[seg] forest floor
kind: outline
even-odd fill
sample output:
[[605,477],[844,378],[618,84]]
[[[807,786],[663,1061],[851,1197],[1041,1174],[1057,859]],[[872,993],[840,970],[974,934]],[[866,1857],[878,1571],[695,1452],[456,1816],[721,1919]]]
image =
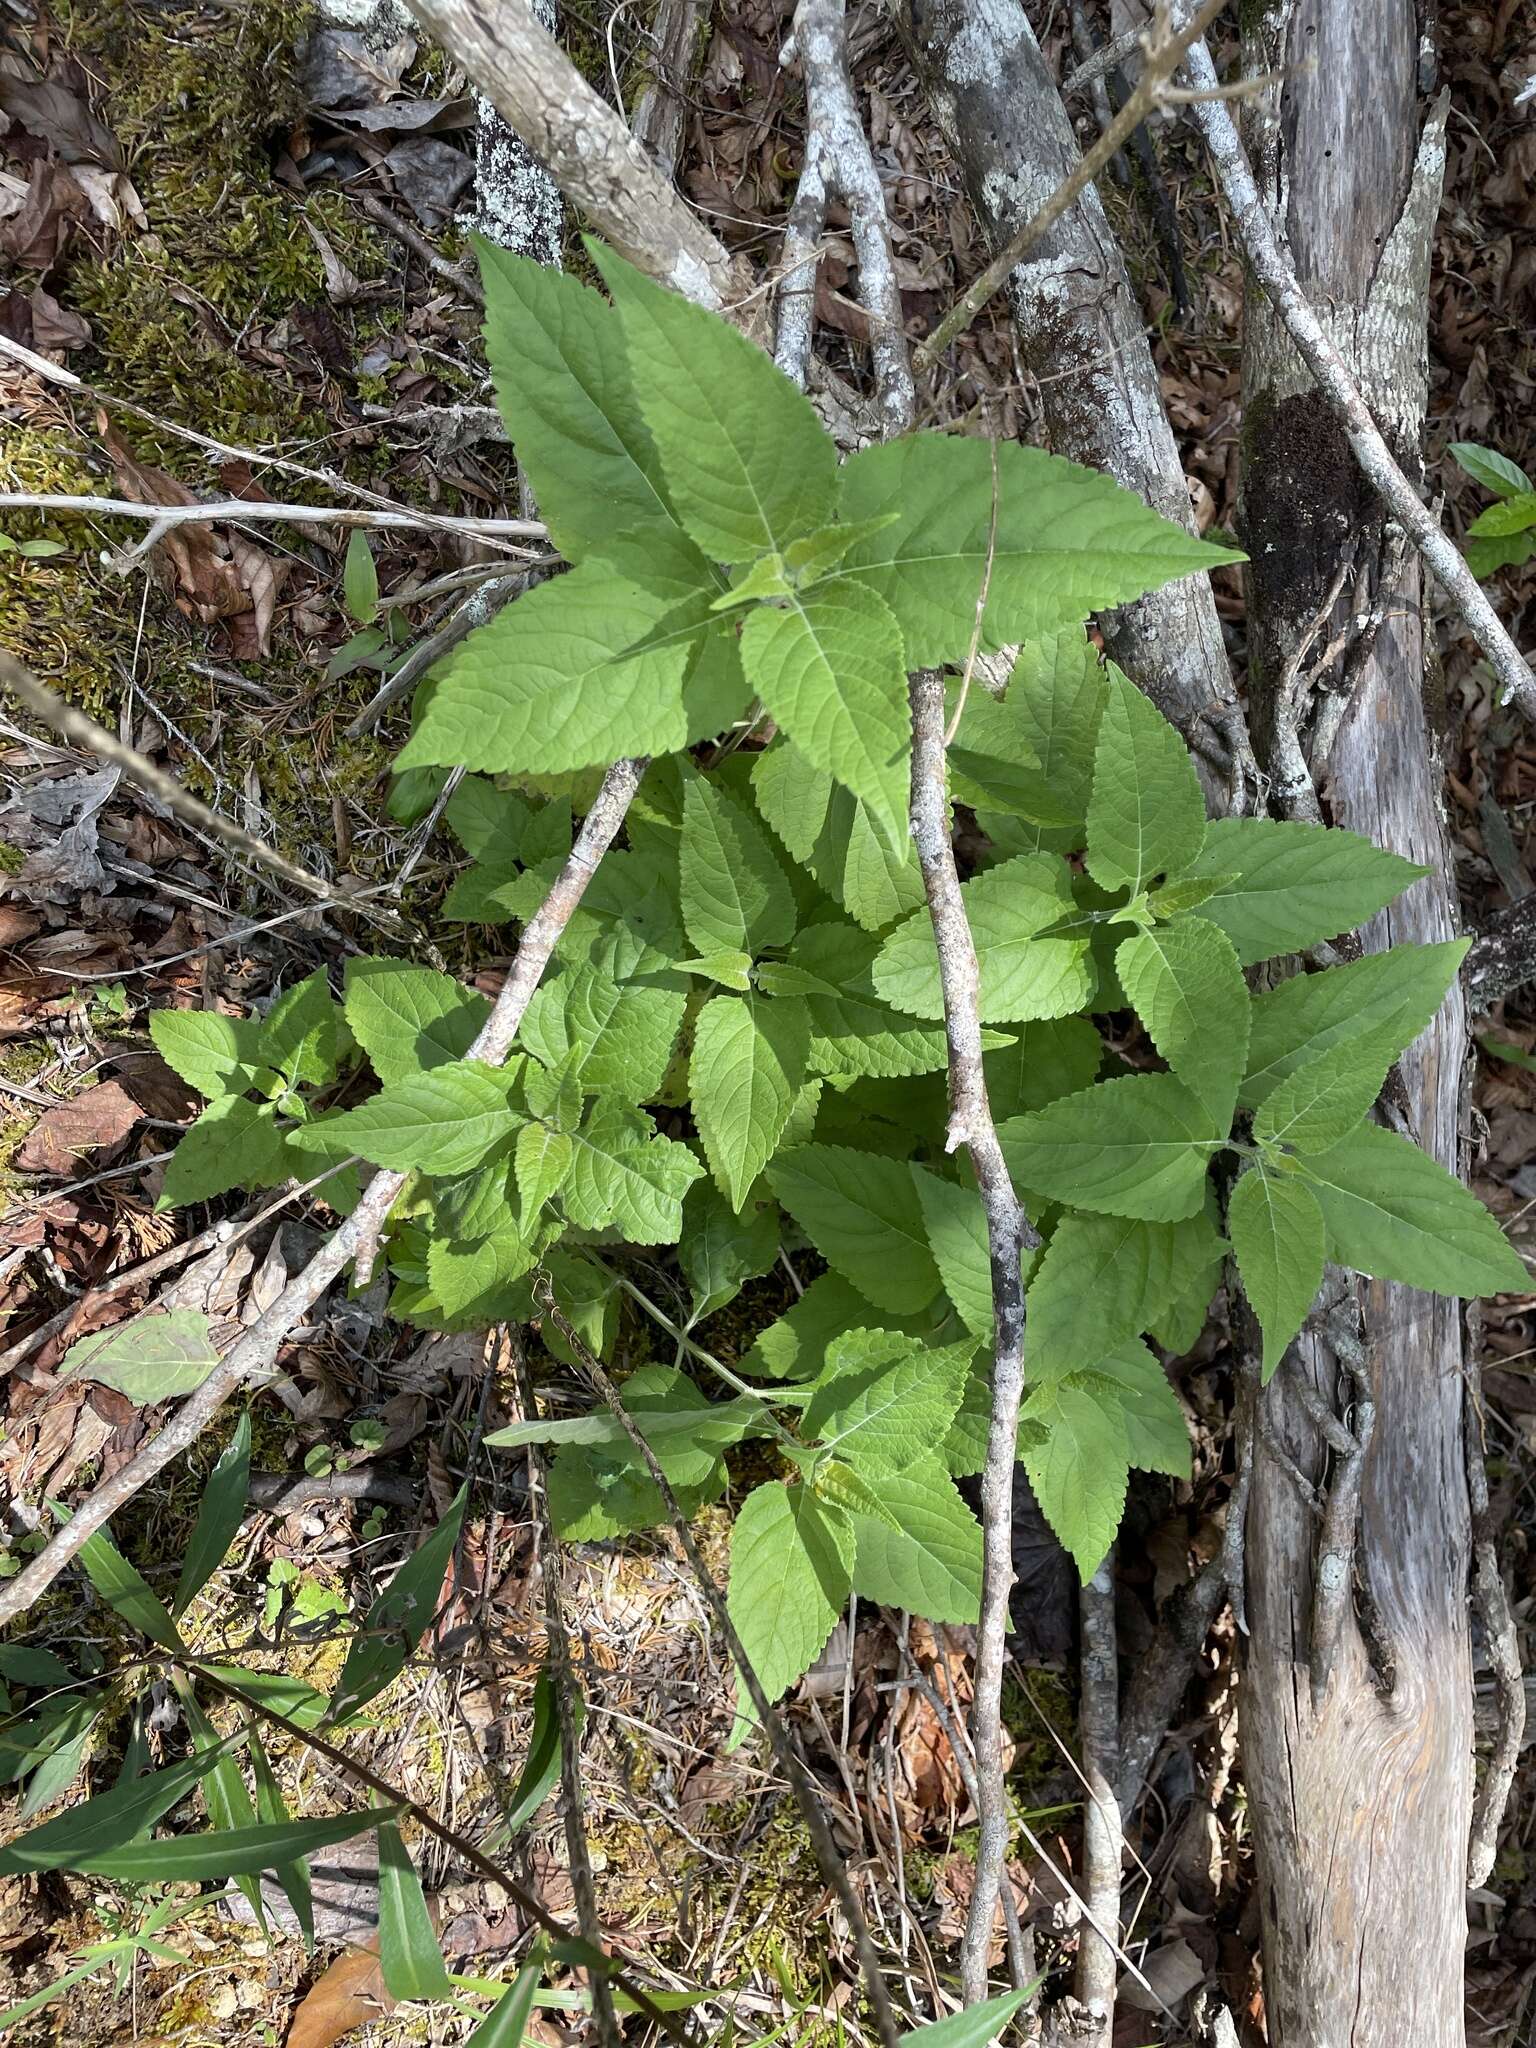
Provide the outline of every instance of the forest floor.
[[[68,1503],[125,1462],[159,1418],[114,1389],[55,1374],[70,1344],[142,1307],[143,1292],[101,1297],[103,1279],[238,1209],[156,1213],[166,1156],[197,1105],[150,1044],[147,1016],[165,1005],[246,1014],[351,952],[412,952],[493,989],[508,961],[508,932],[439,916],[461,856],[420,791],[390,782],[406,710],[350,735],[381,674],[347,612],[339,526],[197,526],[134,555],[142,525],[19,511],[0,519],[0,643],[294,861],[378,890],[397,923],[312,907],[87,758],[0,716],[0,1314],[9,1343],[69,1309],[69,1320],[0,1381],[0,1491],[23,1513],[0,1571],[24,1563],[40,1502]],[[51,16],[13,6],[0,66],[0,332],[85,380],[60,384],[0,355],[0,491],[336,503],[325,474],[447,516],[517,516],[517,477],[490,402],[462,210],[471,200],[474,105],[461,80],[408,39],[366,58],[296,0],[230,6],[63,0]],[[341,1657],[332,1635],[474,1471],[480,1484],[451,1602],[357,1753],[472,1841],[491,1838],[529,1746],[546,1637],[522,1461],[481,1449],[486,1424],[516,1410],[506,1338],[422,1337],[387,1319],[378,1290],[324,1303],[252,1412],[256,1470],[309,1493],[252,1516],[189,1620],[196,1642],[326,1683]],[[732,1985],[742,2023],[802,2042],[860,2037],[856,1969],[779,1776],[749,1749],[726,1755],[730,1675],[674,1546],[662,1538],[575,1547],[565,1593],[587,1706],[586,1783],[603,1926],[672,1984]],[[1450,152],[1432,301],[1429,479],[1460,533],[1485,500],[1444,451],[1464,439],[1536,465],[1536,98],[1536,34],[1515,0],[1445,10]],[[882,1943],[918,2015],[952,1962],[967,1903],[970,1807],[941,1723],[910,1670],[964,1703],[967,1637],[862,1608],[842,1624],[792,1705]],[[344,1850],[321,1876],[322,1951],[212,1911],[169,1935],[189,1964],[140,1957],[16,2026],[26,2043],[332,2043],[460,2040],[459,2020],[389,2006],[366,1938],[377,1886]],[[1202,1664],[1135,1830],[1127,1973],[1116,2044],[1185,2040],[1190,1993],[1214,1981],[1256,2041],[1261,2009],[1229,1623]],[[1136,171],[1104,194],[1135,263],[1201,528],[1236,532],[1241,268],[1187,129],[1156,134],[1157,191]],[[727,241],[772,262],[804,145],[801,90],[776,62],[788,15],[776,0],[735,0],[701,35],[678,180]],[[1060,1552],[1024,1528],[1009,1709],[1015,1797],[1043,1847],[1011,1868],[1020,1909],[1052,1969],[1072,1952],[1077,1834],[1075,1600]],[[885,13],[859,0],[851,36],[913,335],[930,325],[988,254]],[[1536,745],[1492,699],[1470,643],[1442,630],[1449,809],[1468,928],[1536,885]],[[1230,1483],[1228,1337],[1219,1317],[1173,1372],[1197,1434],[1193,1483],[1144,1482],[1120,1545],[1122,1656],[1148,1653],[1156,1600],[1217,1544]],[[1536,1585],[1536,1305],[1484,1313],[1485,1432],[1496,1516],[1528,1650]],[[1536,1985],[1536,1776],[1517,1780],[1496,1873],[1472,1902],[1468,2042],[1509,2042]],[[1528,1251],[1536,1244],[1536,995],[1528,989],[1479,1022],[1477,1187]],[[0,2015],[143,1914],[144,1901],[91,1880],[0,1878]],[[954,349],[928,417],[1037,439],[1041,412],[999,299]],[[268,1301],[327,1219],[300,1206],[233,1252],[220,1246],[181,1271],[176,1299],[233,1326]],[[493,546],[427,527],[373,536],[378,581],[403,646],[438,629],[448,600],[412,594],[448,572],[505,559]],[[508,1895],[413,1835],[456,1968],[497,1968],[527,1931]],[[230,1419],[113,1524],[118,1544],[155,1583],[175,1566]],[[71,1578],[35,1611],[31,1633],[88,1678],[129,1652],[124,1629]],[[568,41],[594,81],[633,106],[654,46],[639,9],[595,19],[565,7]],[[835,215],[818,295],[819,347],[848,380],[868,385],[852,255]],[[572,1905],[563,1837],[551,1803],[518,1844],[519,1867],[557,1914]],[[764,1280],[703,1327],[728,1359],[779,1303]],[[1536,571],[1496,578],[1505,623],[1530,644]],[[321,1811],[342,1791],[318,1758],[288,1758],[288,1789]],[[130,1703],[122,1676],[81,1753],[119,1755]],[[1241,580],[1218,571],[1219,605],[1241,652]],[[575,2039],[569,2008],[542,2007],[530,2038]],[[652,1356],[652,1336],[625,1310],[618,1358]],[[158,1689],[143,1718],[151,1753],[176,1716]],[[647,1283],[669,1301],[681,1282],[660,1254]],[[725,1518],[710,1510],[700,1534],[723,1553]]]

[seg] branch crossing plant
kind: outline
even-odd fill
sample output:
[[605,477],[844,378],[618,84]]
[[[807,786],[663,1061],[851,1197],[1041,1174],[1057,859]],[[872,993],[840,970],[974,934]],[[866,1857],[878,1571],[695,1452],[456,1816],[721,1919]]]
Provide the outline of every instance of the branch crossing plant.
[[[543,901],[606,763],[653,756],[617,847],[593,875],[503,1069],[466,1057],[490,1006],[449,977],[395,958],[351,959],[340,1002],[316,974],[253,1020],[161,1012],[154,1043],[208,1104],[170,1162],[168,1204],[328,1173],[324,1199],[344,1211],[358,1198],[357,1160],[411,1176],[387,1238],[392,1313],[427,1330],[533,1318],[546,1283],[591,1353],[612,1356],[625,1292],[653,1316],[672,1350],[623,1379],[623,1398],[687,1514],[727,1494],[736,1447],[759,1440],[732,1534],[728,1606],[765,1691],[779,1697],[818,1656],[850,1592],[943,1622],[976,1618],[982,1535],[959,1484],[984,1463],[993,1303],[982,1206],[967,1164],[946,1152],[946,1046],[938,958],[908,830],[908,672],[1022,642],[1004,694],[950,685],[952,795],[966,814],[964,901],[978,950],[987,1086],[1010,1171],[1044,1242],[1028,1259],[1027,1383],[1018,1450],[1042,1509],[1086,1576],[1115,1537],[1131,1468],[1188,1475],[1187,1423],[1158,1355],[1192,1346],[1230,1254],[1261,1327],[1268,1375],[1310,1314],[1327,1264],[1452,1295],[1523,1289],[1527,1273],[1485,1208],[1409,1141],[1370,1117],[1396,1056],[1427,1026],[1457,972],[1463,945],[1399,946],[1314,971],[1299,956],[1376,915],[1425,871],[1346,832],[1255,818],[1208,821],[1184,741],[1086,638],[1087,615],[1235,557],[1163,520],[1104,477],[1032,449],[922,432],[839,461],[811,405],[745,338],[593,246],[611,301],[570,278],[482,246],[490,362],[519,459],[569,567],[480,627],[419,690],[394,807],[426,809],[450,768],[468,769],[445,814],[469,860],[441,914],[476,926],[527,922]],[[562,1538],[608,1539],[664,1519],[658,1489],[607,1408],[526,1419],[490,1441],[551,1447],[550,1510]],[[400,1605],[357,1641],[327,1715],[353,1714],[400,1671],[449,1523],[382,1595]],[[708,1324],[781,1256],[815,1269],[786,1308],[714,1339]],[[172,1363],[195,1384],[212,1355],[180,1331]],[[57,1756],[81,1738],[68,1712],[47,1730]],[[222,1823],[247,1828],[231,1778]]]

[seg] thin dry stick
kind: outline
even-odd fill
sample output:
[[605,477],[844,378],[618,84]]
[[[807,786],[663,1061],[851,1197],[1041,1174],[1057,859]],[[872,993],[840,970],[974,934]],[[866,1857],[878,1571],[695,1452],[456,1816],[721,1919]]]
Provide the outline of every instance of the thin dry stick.
[[988,1954],[1009,1838],[1001,1713],[1009,1592],[1013,1582],[1012,1529],[1016,1443],[1023,1378],[1025,1307],[1020,1252],[1040,1241],[1015,1194],[990,1111],[984,1074],[979,1013],[979,965],[964,906],[950,833],[944,730],[944,687],[938,672],[924,670],[908,679],[913,731],[911,826],[937,944],[948,1049],[950,1108],[946,1148],[968,1147],[986,1217],[994,1312],[994,1355],[988,1448],[982,1483],[984,1564],[975,1682],[970,1725],[977,1770],[979,1827],[976,1879],[961,1956],[962,1989],[967,2005],[986,1998]]
[[819,1795],[783,1721],[764,1690],[663,1468],[602,1364],[560,1309],[546,1275],[535,1290],[558,1330],[641,1459],[658,1493],[715,1625],[735,1661],[761,1727],[787,1777],[804,1820],[822,1876],[838,1900],[853,1936],[876,2025],[885,2048],[900,2048],[899,2030],[866,1920],[823,1813]]
[[[58,1576],[92,1533],[196,1440],[239,1386],[271,1368],[283,1339],[355,1257],[360,1280],[371,1267],[380,1234],[408,1176],[380,1170],[369,1183],[354,1211],[168,1422],[126,1465],[89,1495],[39,1555],[13,1579],[0,1584],[0,1628],[24,1613]],[[643,760],[622,760],[610,768],[558,877],[524,932],[505,985],[468,1056],[496,1066],[503,1063],[556,944],[579,903],[594,870],[618,832],[646,764]]]
[[[1218,97],[1215,67],[1202,40],[1191,41],[1183,72],[1198,95],[1193,112],[1209,151],[1218,184],[1232,211],[1249,265],[1316,382],[1319,392],[1340,421],[1366,479],[1411,539],[1493,667],[1501,688],[1501,703],[1517,702],[1525,716],[1536,720],[1536,677],[1505,629],[1488,596],[1392,454],[1345,359],[1325,329],[1284,254],[1229,109]],[[1206,9],[1183,34],[1200,31]]]
[[916,368],[928,369],[958,336],[969,328],[980,311],[1003,286],[1027,252],[1060,219],[1162,101],[1167,82],[1193,44],[1226,5],[1226,0],[1205,0],[1193,22],[1169,34],[1156,14],[1144,38],[1145,59],[1137,86],[1108,127],[1042,207],[1021,226],[998,256],[983,270],[915,352]]
[[182,525],[221,522],[244,524],[276,522],[295,525],[358,527],[372,529],[444,529],[476,539],[496,541],[547,541],[547,530],[541,523],[527,520],[462,518],[364,506],[322,507],[237,498],[193,503],[148,503],[104,496],[0,492],[0,510],[26,509],[150,521],[152,530],[148,537],[119,558],[119,566],[130,566],[166,533]]
[[821,237],[827,197],[836,195],[846,203],[859,267],[859,296],[867,316],[883,432],[888,438],[909,428],[915,411],[915,394],[883,191],[853,92],[848,62],[844,0],[798,0],[792,34],[779,59],[782,65],[799,56],[807,97],[805,164],[785,240],[784,267],[790,274],[781,290],[776,360],[803,387],[810,363],[817,244]]
[[1473,1594],[1483,1625],[1493,1677],[1498,1714],[1494,1740],[1475,1799],[1469,1838],[1467,1888],[1476,1890],[1486,1883],[1497,1856],[1499,1831],[1519,1761],[1527,1715],[1527,1698],[1515,1621],[1499,1561],[1496,1530],[1491,1515],[1482,1435],[1483,1421],[1481,1374],[1477,1341],[1480,1331],[1474,1324],[1467,1359],[1466,1459],[1475,1559]]
[[[36,717],[66,740],[117,767],[179,815],[308,894],[327,900],[349,893],[344,882],[324,878],[293,861],[236,823],[211,809],[162,768],[45,686],[18,662],[0,650],[0,680]],[[394,920],[395,912],[376,909],[371,913]]]
[[[314,1728],[302,1727],[262,1700],[242,1692],[218,1675],[216,1666],[184,1650],[172,1660],[231,1705],[281,1731],[393,1805],[404,1807],[426,1832],[437,1838],[467,1865],[502,1888],[526,1916],[557,1941],[572,1941],[574,1930],[551,1915],[538,1898],[521,1884],[514,1874],[401,1790],[319,1734]],[[646,1991],[631,1975],[616,1967],[610,1972],[614,1984],[679,2048],[695,2048],[691,2038],[672,2013],[658,2007]]]
[[[563,1816],[573,1896],[579,1928],[584,1939],[601,1948],[601,1926],[587,1836],[579,1733],[572,1700],[573,1676],[562,1594],[562,1555],[552,1527],[547,1498],[547,1467],[538,1444],[527,1446],[531,1498],[534,1506],[535,1552],[543,1583],[550,1666],[560,1737]],[[593,2026],[602,2048],[620,2048],[621,2037],[609,1985],[601,1972],[592,1976]],[[537,1400],[524,1349],[516,1332],[509,1333],[522,1408],[529,1421],[538,1419]]]
[[1079,1596],[1082,1630],[1080,1719],[1084,1780],[1089,1796],[1083,1807],[1084,1890],[1093,1926],[1080,1934],[1075,1992],[1091,2030],[1087,2038],[1107,2048],[1113,2033],[1119,1946],[1122,1829],[1115,1787],[1119,1773],[1118,1654],[1113,1549]]

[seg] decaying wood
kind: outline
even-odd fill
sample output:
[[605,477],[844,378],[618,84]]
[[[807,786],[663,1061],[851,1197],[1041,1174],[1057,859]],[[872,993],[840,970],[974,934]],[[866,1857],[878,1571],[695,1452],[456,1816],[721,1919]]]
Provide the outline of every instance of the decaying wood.
[[[1246,1539],[1248,1644],[1241,1706],[1245,1769],[1260,1869],[1267,2021],[1272,2048],[1462,2048],[1465,1850],[1471,1801],[1472,1697],[1466,1605],[1469,1546],[1459,1305],[1403,1286],[1336,1279],[1337,1291],[1363,1309],[1365,1388],[1376,1404],[1371,1454],[1352,1469],[1317,1421],[1343,1401],[1339,1354],[1321,1333],[1301,1338],[1293,1366],[1265,1391],[1266,1428],[1256,1433]],[[1246,310],[1244,498],[1255,741],[1268,767],[1304,762],[1323,816],[1425,864],[1431,872],[1363,929],[1366,949],[1452,937],[1457,920],[1439,800],[1441,777],[1416,557],[1408,558],[1343,703],[1321,716],[1358,636],[1350,632],[1296,714],[1276,699],[1289,667],[1323,611],[1322,646],[1364,612],[1400,557],[1344,427],[1264,294],[1253,290]],[[1249,126],[1269,227],[1404,463],[1415,464],[1425,408],[1428,259],[1444,152],[1438,117],[1421,122],[1417,92],[1418,30],[1413,0],[1330,0],[1295,7],[1283,47],[1256,39],[1244,55],[1248,73],[1284,72],[1284,85],[1252,104]],[[1432,1027],[1401,1060],[1413,1136],[1444,1166],[1460,1164],[1458,1105],[1467,1038],[1462,995],[1454,988]],[[1359,1478],[1358,1540],[1343,1567],[1283,1466],[1287,1456],[1323,1494]],[[1321,1650],[1323,1687],[1314,1701],[1312,1675]]]
[[1116,1787],[1119,1776],[1119,1664],[1117,1640],[1114,1554],[1112,1550],[1080,1594],[1082,1640],[1080,1721],[1085,1797],[1083,1811],[1084,1892],[1094,1921],[1080,1932],[1075,1992],[1083,2024],[1080,2039],[1096,2048],[1108,2048],[1114,2031],[1120,1913],[1120,1889],[1123,1837]]
[[[1097,194],[1090,186],[1010,276],[1009,295],[1024,361],[1037,377],[1051,447],[1061,454],[1103,469],[1167,517],[1193,531],[1189,491],[1161,395],[1141,310]],[[1002,248],[1072,173],[1080,159],[1072,128],[1019,0],[905,0],[902,24],[930,93],[933,109],[992,244]],[[1106,642],[1115,659],[1189,739],[1213,806],[1224,811],[1243,796],[1241,720],[1209,580],[1193,576],[1151,594],[1105,618]]]

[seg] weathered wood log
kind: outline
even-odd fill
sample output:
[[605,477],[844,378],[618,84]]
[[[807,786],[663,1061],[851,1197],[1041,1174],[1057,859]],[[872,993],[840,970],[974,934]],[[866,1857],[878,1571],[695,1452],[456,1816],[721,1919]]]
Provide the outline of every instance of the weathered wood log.
[[[1464,2039],[1465,1861],[1472,1786],[1472,1693],[1467,1615],[1468,1525],[1459,1304],[1390,1283],[1341,1286],[1351,1315],[1363,1311],[1364,1360],[1376,1416],[1360,1498],[1352,1597],[1336,1599],[1336,1640],[1315,1639],[1323,1580],[1320,1526],[1273,1448],[1278,1441],[1309,1481],[1327,1488],[1339,1461],[1322,1440],[1309,1390],[1349,1416],[1349,1343],[1310,1338],[1264,1395],[1267,1426],[1256,1435],[1247,1535],[1248,1641],[1241,1706],[1244,1764],[1259,1864],[1267,2018],[1271,2048],[1459,2048]],[[1258,752],[1274,779],[1276,808],[1360,831],[1432,870],[1363,932],[1366,949],[1453,936],[1458,920],[1441,810],[1433,661],[1420,608],[1418,562],[1391,531],[1299,357],[1258,293],[1250,293],[1245,341],[1244,541],[1249,551],[1250,697]],[[1245,69],[1283,81],[1244,114],[1257,173],[1304,288],[1351,364],[1399,461],[1416,469],[1427,395],[1426,328],[1430,246],[1443,169],[1443,109],[1423,111],[1414,0],[1299,0],[1273,45],[1267,15],[1252,28]],[[1459,1101],[1468,1041],[1463,995],[1454,988],[1432,1027],[1402,1061],[1406,1126],[1442,1165],[1461,1165]]]

